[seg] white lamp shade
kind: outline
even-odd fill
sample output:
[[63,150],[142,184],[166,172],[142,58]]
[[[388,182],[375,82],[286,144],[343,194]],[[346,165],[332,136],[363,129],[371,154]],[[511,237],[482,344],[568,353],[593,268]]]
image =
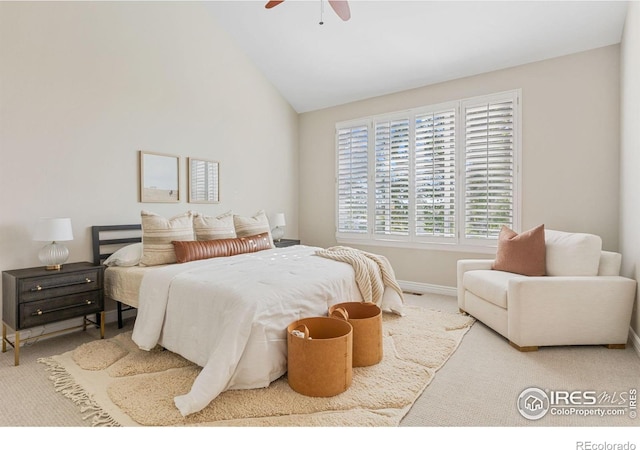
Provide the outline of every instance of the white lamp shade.
[[272,226],[277,227],[282,227],[286,226],[285,215],[284,213],[277,213],[274,217],[273,221]]
[[73,240],[73,236],[71,222],[70,218],[40,218],[37,223],[33,237],[34,241],[52,242],[59,241],[68,241]]

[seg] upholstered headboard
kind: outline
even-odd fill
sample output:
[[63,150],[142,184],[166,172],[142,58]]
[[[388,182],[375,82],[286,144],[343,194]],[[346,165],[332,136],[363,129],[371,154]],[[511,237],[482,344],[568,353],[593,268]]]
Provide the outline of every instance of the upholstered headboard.
[[93,264],[100,265],[114,252],[125,245],[133,243],[141,242],[142,238],[141,224],[128,224],[124,225],[92,226],[92,236]]

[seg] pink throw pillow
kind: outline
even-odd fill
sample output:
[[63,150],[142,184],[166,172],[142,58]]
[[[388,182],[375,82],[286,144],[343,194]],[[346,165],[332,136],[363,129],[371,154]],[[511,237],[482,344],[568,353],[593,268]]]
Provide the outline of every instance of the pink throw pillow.
[[518,234],[504,225],[499,233],[497,252],[496,257],[492,265],[492,269],[520,274],[530,276],[542,276],[546,275],[546,255],[544,225],[540,225],[532,229]]

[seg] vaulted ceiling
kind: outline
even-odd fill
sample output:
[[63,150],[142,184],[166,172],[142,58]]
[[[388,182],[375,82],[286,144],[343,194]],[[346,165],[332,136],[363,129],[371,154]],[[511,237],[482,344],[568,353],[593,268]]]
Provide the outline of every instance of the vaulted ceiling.
[[628,2],[610,1],[386,1],[350,0],[351,19],[343,22],[330,7],[326,0],[287,0],[272,9],[265,9],[266,1],[235,1],[209,1],[208,6],[219,23],[231,35],[238,45],[298,112],[306,112],[408,89],[619,43],[621,38]]

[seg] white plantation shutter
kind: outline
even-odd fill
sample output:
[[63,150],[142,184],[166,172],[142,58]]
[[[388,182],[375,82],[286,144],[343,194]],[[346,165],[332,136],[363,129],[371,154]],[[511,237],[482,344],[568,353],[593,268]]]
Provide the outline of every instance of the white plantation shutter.
[[515,141],[514,130],[514,120],[515,98],[506,98],[487,102],[466,104],[464,108],[465,122],[465,172],[464,176],[465,194],[464,216],[465,220],[465,237],[470,239],[483,238],[496,239],[503,224],[513,229],[514,223],[514,195],[516,170],[514,148]]
[[444,237],[450,238],[455,236],[455,201],[456,197],[455,156],[456,147],[455,130],[455,109],[449,109],[444,111],[417,115],[415,121],[415,233],[417,237],[425,236]]
[[424,248],[435,245],[454,250],[474,250],[484,247],[494,248],[502,224],[517,230],[519,225],[519,144],[520,90],[449,102],[400,112],[342,122],[336,125],[337,172],[337,242]]
[[409,211],[410,189],[409,183],[410,173],[410,148],[409,119],[403,119],[384,121],[375,123],[375,234],[382,235],[396,235],[407,236],[409,232]]
[[337,129],[337,174],[338,232],[345,233],[368,233],[368,129],[367,124]]

